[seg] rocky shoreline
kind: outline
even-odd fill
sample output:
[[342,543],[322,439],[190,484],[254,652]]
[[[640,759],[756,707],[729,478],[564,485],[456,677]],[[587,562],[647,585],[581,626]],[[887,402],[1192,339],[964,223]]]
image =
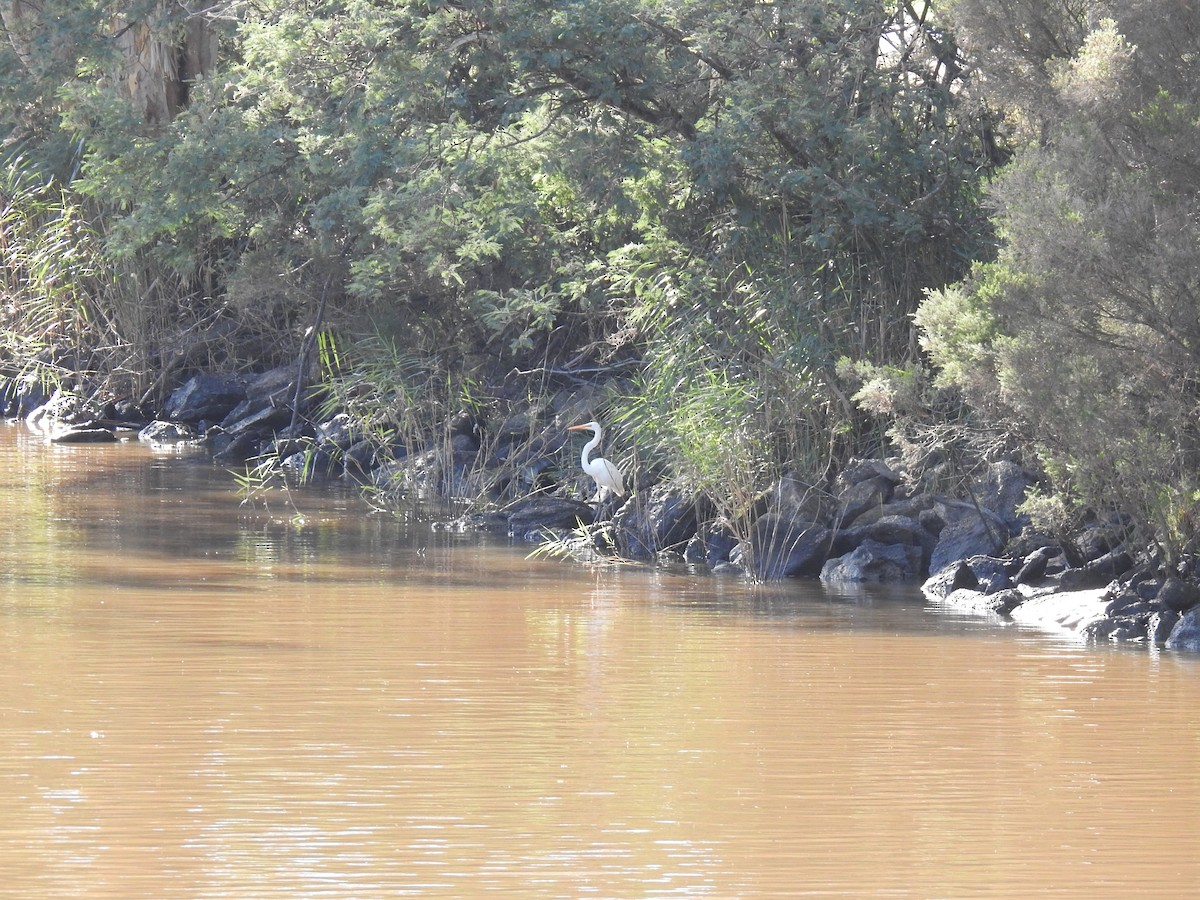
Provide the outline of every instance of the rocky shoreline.
[[1129,530],[1121,521],[1095,521],[1063,540],[1031,533],[1018,507],[1032,483],[1029,475],[1011,460],[993,463],[957,497],[921,489],[922,479],[893,460],[857,460],[819,488],[785,477],[763,495],[745,534],[735,534],[718,520],[711,504],[671,483],[638,477],[632,497],[622,502],[585,503],[587,484],[578,471],[566,426],[590,419],[595,391],[587,386],[566,387],[537,410],[515,404],[493,423],[465,413],[448,421],[438,446],[405,448],[357,433],[345,414],[319,419],[311,402],[296,410],[295,369],[281,368],[254,375],[197,374],[176,388],[160,409],[145,411],[130,401],[97,402],[61,392],[48,395],[33,378],[0,379],[0,410],[56,443],[115,441],[128,434],[153,444],[189,443],[203,446],[218,464],[237,467],[270,458],[282,469],[351,480],[383,492],[476,497],[501,485],[518,500],[480,505],[444,527],[501,531],[521,541],[557,541],[566,552],[601,553],[647,562],[662,558],[685,562],[699,572],[766,579],[818,578],[827,583],[903,582],[920,585],[929,601],[945,608],[1077,636],[1080,640],[1130,643],[1171,650],[1200,651],[1200,590],[1194,560],[1165,571],[1151,550],[1128,546]]

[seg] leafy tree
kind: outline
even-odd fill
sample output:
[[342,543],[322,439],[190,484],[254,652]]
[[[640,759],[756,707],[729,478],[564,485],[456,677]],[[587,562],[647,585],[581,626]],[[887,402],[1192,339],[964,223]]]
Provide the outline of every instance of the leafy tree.
[[[641,392],[666,401],[722,383],[744,401],[746,416],[691,418],[719,431],[753,420],[770,465],[823,472],[849,410],[836,388],[833,361],[844,355],[898,363],[916,354],[911,319],[925,288],[959,278],[980,245],[979,180],[995,160],[979,118],[959,113],[965,60],[930,3],[871,0],[774,0],[768,3],[626,0],[415,0],[387,5],[361,0],[273,0],[225,7],[131,1],[118,12],[117,34],[98,4],[76,5],[77,17],[41,17],[37,27],[76,48],[61,73],[24,72],[0,107],[0,118],[25,140],[84,151],[70,189],[88,198],[110,259],[125,269],[124,285],[178,329],[144,342],[147,365],[196,363],[170,349],[193,334],[251,335],[224,348],[225,358],[269,361],[291,353],[312,320],[316,299],[331,286],[330,328],[402,339],[410,349],[454,347],[504,364],[529,356],[605,360],[635,351],[648,359]],[[167,58],[153,104],[128,89],[135,44]],[[189,48],[209,49],[220,35],[220,69],[186,62]],[[10,28],[13,59],[35,34]],[[670,380],[690,366],[697,377]]]
[[[1200,221],[1196,214],[1200,183],[1200,158],[1192,138],[1200,118],[1200,22],[1192,2],[1129,3],[1101,20],[1097,3],[1059,36],[1064,53],[1043,63],[1033,81],[1047,77],[1049,91],[1021,93],[1023,112],[1044,123],[1043,132],[993,186],[1001,243],[996,261],[981,265],[959,287],[932,297],[918,316],[929,351],[950,378],[972,390],[976,403],[1010,417],[1038,449],[1061,489],[1097,506],[1123,508],[1151,527],[1170,553],[1177,553],[1191,535],[1200,482],[1196,369],[1200,358]],[[1029,48],[1015,45],[1005,55],[1027,59]],[[1074,41],[1080,22],[1094,22],[1085,36]],[[976,338],[964,341],[967,321]],[[1030,33],[1013,22],[1014,34]]]

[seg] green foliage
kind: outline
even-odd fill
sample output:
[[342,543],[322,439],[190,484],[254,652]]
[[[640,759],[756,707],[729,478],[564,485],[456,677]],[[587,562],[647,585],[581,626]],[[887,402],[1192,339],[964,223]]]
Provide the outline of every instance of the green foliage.
[[[51,75],[29,69],[0,100],[0,119],[43,147],[78,146],[83,154],[68,190],[87,200],[108,262],[127,274],[157,331],[176,321],[187,335],[221,324],[256,339],[228,341],[225,361],[294,353],[321,287],[334,274],[329,329],[348,336],[380,333],[385,340],[360,345],[340,397],[371,425],[403,428],[432,386],[408,383],[404,354],[440,354],[507,367],[531,358],[607,360],[641,353],[648,365],[637,421],[670,423],[666,434],[645,433],[671,466],[712,491],[723,478],[737,482],[724,505],[737,519],[760,484],[784,469],[821,473],[833,452],[846,452],[848,406],[836,390],[833,364],[841,356],[893,364],[915,352],[911,320],[925,289],[961,277],[987,229],[978,211],[982,148],[974,121],[958,112],[963,66],[953,39],[926,4],[801,0],[752,5],[726,0],[604,0],[600,2],[302,3],[267,1],[230,7],[153,3],[109,10],[145,25],[168,51],[198,21],[221,34],[220,72],[188,83],[186,102],[169,121],[151,121],[118,86],[129,80],[98,4],[85,4],[88,15],[42,23],[65,42],[69,64],[34,130],[27,111],[50,95]],[[171,354],[169,335],[140,341],[139,364],[197,365],[196,354]],[[682,440],[742,471],[716,472],[677,447]]]
[[3,299],[0,317],[0,351],[9,362],[20,368],[36,370],[47,382],[56,382],[80,369],[89,370],[92,351],[111,346],[115,333],[98,300],[111,296],[115,288],[111,269],[106,268],[97,247],[97,237],[85,219],[83,211],[52,181],[44,179],[18,159],[0,170],[0,247],[4,251],[0,268],[0,293]]
[[992,188],[1002,241],[996,262],[976,268],[965,282],[929,296],[917,317],[925,344],[946,382],[960,386],[979,408],[1017,420],[1060,487],[1088,505],[1129,511],[1162,542],[1169,558],[1183,546],[1176,522],[1190,519],[1191,497],[1200,478],[1200,395],[1194,373],[1200,360],[1200,325],[1196,302],[1200,286],[1200,223],[1194,214],[1200,190],[1200,160],[1192,137],[1200,108],[1198,57],[1200,26],[1187,4],[1131,3],[1069,41],[1070,52],[1044,62],[1049,90],[1039,106],[1026,97],[1024,111],[1048,123],[1039,145],[1028,147]]

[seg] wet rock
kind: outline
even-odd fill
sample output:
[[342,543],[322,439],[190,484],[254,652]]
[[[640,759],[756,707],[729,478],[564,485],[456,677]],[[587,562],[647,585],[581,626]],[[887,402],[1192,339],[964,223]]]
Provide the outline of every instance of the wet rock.
[[1172,628],[1165,642],[1165,648],[1173,650],[1183,650],[1196,651],[1200,650],[1200,607],[1194,607],[1181,615]]
[[702,523],[695,534],[689,541],[684,551],[684,560],[690,563],[706,565],[710,568],[714,569],[721,564],[729,561],[730,555],[739,542],[728,528],[707,523]]
[[113,431],[106,428],[83,426],[69,426],[56,430],[50,434],[48,439],[53,443],[60,444],[76,444],[107,443],[116,442],[117,438]]
[[290,407],[295,395],[295,367],[286,364],[248,377],[245,390],[247,399],[255,399],[267,405]]
[[795,473],[790,472],[782,476],[769,493],[765,510],[760,510],[764,514],[768,512],[782,519],[793,521],[825,522],[831,512],[832,501],[827,491],[818,488],[801,478]]
[[15,389],[12,393],[6,414],[19,418],[26,418],[35,410],[44,405],[50,399],[50,395],[40,380],[34,375],[28,375],[17,380]]
[[874,540],[868,539],[859,544],[851,553],[825,561],[819,577],[825,583],[883,582],[900,582],[913,580],[921,576],[922,568],[922,552],[920,546],[912,544],[883,544]]
[[1027,625],[1049,631],[1062,630],[1081,635],[1087,627],[1106,618],[1106,609],[1110,598],[1104,589],[1083,590],[1059,592],[1053,591],[1027,599],[1011,612],[1012,619]]
[[194,424],[204,420],[217,421],[223,418],[247,397],[245,381],[241,376],[204,374],[192,377],[170,395],[164,407],[164,417],[170,420]]
[[1013,579],[1016,584],[1032,584],[1041,580],[1046,574],[1048,563],[1057,553],[1054,547],[1046,546],[1036,550],[1025,556],[1019,569]]
[[[378,449],[373,441],[363,440],[348,447],[341,453],[342,471],[345,477],[358,481],[365,481],[369,479],[370,472],[376,467],[378,459],[377,457]],[[332,459],[333,455],[322,450]]]
[[315,436],[316,445],[323,449],[332,449],[343,451],[364,439],[359,430],[352,425],[350,417],[344,413],[339,413],[329,420],[317,426]]
[[830,557],[845,555],[868,540],[883,545],[910,545],[918,548],[919,562],[914,577],[923,574],[937,539],[916,520],[907,516],[887,515],[864,524],[842,529],[835,533],[830,551]]
[[843,527],[849,526],[870,510],[881,510],[891,500],[896,486],[901,480],[900,476],[880,460],[861,460],[855,462],[840,474],[835,484],[838,500],[836,520]]
[[144,427],[138,434],[138,440],[156,445],[165,445],[198,440],[199,436],[195,429],[186,424],[159,420],[155,420]]
[[939,533],[937,543],[930,557],[930,571],[937,571],[956,561],[979,555],[989,555],[1002,547],[1008,536],[999,521],[988,521],[988,513],[980,513],[972,509],[959,508],[943,515],[946,525]]
[[1168,576],[1155,596],[1155,600],[1165,608],[1178,612],[1182,612],[1200,603],[1200,588],[1195,584],[1183,581],[1173,576]]
[[908,498],[894,499],[881,506],[872,506],[862,512],[854,519],[852,527],[863,527],[883,518],[894,517],[908,518],[916,521],[935,538],[945,524],[932,510],[935,501],[926,495]]
[[750,546],[754,570],[759,577],[770,580],[792,577],[810,577],[819,575],[827,556],[831,535],[830,530],[817,523],[790,519],[774,514],[768,514],[758,518],[751,529]]
[[1179,613],[1170,610],[1156,613],[1151,616],[1147,624],[1147,639],[1157,646],[1164,646],[1169,638],[1174,627],[1180,618]]
[[625,504],[614,517],[615,541],[619,555],[632,559],[650,559],[666,549],[682,552],[687,543],[696,533],[702,513],[702,503],[693,495],[686,495],[667,486],[650,488],[649,494],[638,502]]
[[595,517],[594,509],[585,503],[567,498],[550,496],[534,496],[522,499],[500,510],[470,516],[470,526],[484,530],[503,531],[522,539],[543,539],[548,532],[570,531],[579,527],[593,524]]
[[215,427],[206,434],[206,441],[212,449],[218,447],[213,454],[214,462],[223,465],[236,465],[241,464],[259,455],[261,444],[260,435],[250,431],[244,431],[235,435],[227,433]]
[[990,595],[970,588],[960,588],[950,592],[940,601],[943,606],[969,613],[983,615],[993,614],[1009,617],[1027,598],[1017,589],[1004,590]]
[[1063,590],[1082,590],[1106,585],[1133,567],[1133,559],[1127,552],[1117,549],[1111,551],[1079,568],[1068,569],[1059,576],[1059,587]]

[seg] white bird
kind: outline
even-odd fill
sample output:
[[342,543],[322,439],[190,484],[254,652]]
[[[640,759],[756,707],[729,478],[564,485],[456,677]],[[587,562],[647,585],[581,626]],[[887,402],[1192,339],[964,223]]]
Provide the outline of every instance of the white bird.
[[601,493],[605,487],[622,497],[625,493],[622,472],[615,464],[601,457],[589,460],[589,453],[599,445],[602,438],[602,428],[598,422],[593,421],[583,424],[569,427],[568,430],[590,430],[594,432],[593,438],[584,445],[581,456],[581,465],[585,473],[592,477]]

